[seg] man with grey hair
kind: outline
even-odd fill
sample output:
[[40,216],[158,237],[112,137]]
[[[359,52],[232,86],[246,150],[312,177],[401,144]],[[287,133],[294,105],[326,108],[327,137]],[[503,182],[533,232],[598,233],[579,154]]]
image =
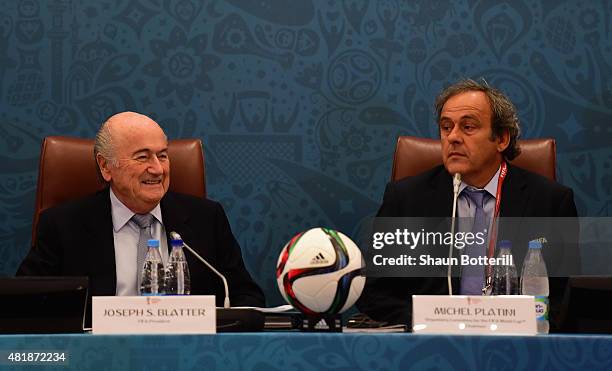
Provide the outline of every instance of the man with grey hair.
[[[489,224],[495,215],[502,217],[577,217],[572,190],[538,175],[509,164],[520,152],[517,141],[520,133],[519,122],[515,107],[502,92],[487,85],[471,80],[463,80],[444,89],[436,100],[435,107],[442,151],[441,155],[443,164],[416,176],[389,183],[386,188],[382,205],[378,212],[377,217],[431,217],[442,218],[451,216],[453,205],[453,175],[461,174],[457,207],[458,217],[472,218],[474,227],[479,219],[483,227],[490,229]],[[381,321],[411,324],[412,294],[448,294],[447,277],[422,278],[418,277],[390,278],[373,278],[369,277],[363,294],[357,304],[360,310]],[[452,290],[455,294],[480,295],[487,290],[490,278],[484,266],[463,267],[459,278],[453,278]],[[556,320],[566,280],[554,278],[551,282],[551,317]],[[470,247],[466,254],[473,252],[478,256],[487,256],[489,239],[486,244]],[[526,244],[513,250],[515,261],[520,263],[526,248]],[[577,250],[565,251],[579,267]],[[544,251],[546,259],[556,253],[549,249]],[[570,249],[578,247],[574,243]]]
[[[96,137],[94,153],[100,174],[109,186],[96,194],[46,210],[41,214],[35,244],[18,269],[17,275],[88,276],[90,284],[89,295],[135,295],[139,294],[138,279],[140,274],[138,245],[142,219],[147,220],[153,238],[160,240],[163,261],[168,259],[168,233],[178,231],[186,241],[227,278],[231,304],[235,306],[264,306],[265,302],[263,294],[244,266],[240,248],[231,231],[229,223],[221,205],[217,202],[168,191],[170,180],[170,162],[167,138],[160,126],[147,116],[133,112],[123,112],[110,117],[101,127]],[[218,277],[189,254],[186,255],[191,271],[191,294],[216,294],[218,307],[223,304],[224,288]]]

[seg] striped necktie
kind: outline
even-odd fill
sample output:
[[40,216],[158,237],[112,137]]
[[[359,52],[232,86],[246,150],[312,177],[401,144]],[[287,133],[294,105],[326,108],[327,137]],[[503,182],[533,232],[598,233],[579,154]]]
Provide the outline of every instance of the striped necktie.
[[[466,265],[462,267],[460,295],[482,295],[482,289],[484,285],[484,265]],[[484,208],[484,203],[490,195],[485,190],[472,190],[466,187],[463,192],[475,208],[474,221],[472,228],[472,233],[482,233],[487,227],[487,223]],[[472,258],[477,258],[481,256],[486,256],[486,241],[488,241],[485,235],[484,243],[480,244],[476,243],[466,246],[465,254]]]
[[137,246],[137,285],[136,292],[140,293],[141,284],[142,272],[147,251],[147,241],[152,238],[152,234],[151,227],[153,221],[154,215],[147,213],[149,214],[134,214],[131,220],[138,225],[140,229],[138,245]]

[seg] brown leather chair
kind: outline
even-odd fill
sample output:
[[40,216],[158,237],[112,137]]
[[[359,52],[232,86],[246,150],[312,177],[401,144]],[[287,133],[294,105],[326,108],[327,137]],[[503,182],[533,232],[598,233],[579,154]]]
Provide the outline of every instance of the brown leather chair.
[[[392,171],[392,180],[398,180],[408,176],[414,176],[442,163],[441,146],[440,140],[407,136],[402,136],[398,138],[395,152]],[[554,139],[546,138],[544,139],[535,139],[519,140],[519,144],[521,148],[521,154],[509,163],[544,176],[552,180],[556,180],[556,147]]]
[[[36,241],[37,226],[40,214],[43,210],[64,202],[86,196],[104,188],[105,184],[100,178],[93,154],[94,140],[71,137],[51,136],[44,139],[41,150],[35,209],[32,230],[32,244]],[[171,177],[169,190],[199,197],[206,197],[204,158],[202,142],[198,139],[169,140],[170,173]]]

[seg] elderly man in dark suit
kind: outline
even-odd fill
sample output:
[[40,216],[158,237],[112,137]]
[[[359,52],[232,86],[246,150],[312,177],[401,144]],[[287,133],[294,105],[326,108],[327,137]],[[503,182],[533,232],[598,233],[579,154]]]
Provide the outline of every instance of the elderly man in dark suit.
[[[502,92],[472,80],[464,80],[445,89],[435,101],[442,149],[443,164],[416,176],[389,183],[386,188],[383,203],[378,212],[377,217],[451,217],[453,205],[453,174],[461,174],[457,209],[459,217],[475,218],[479,211],[489,222],[497,210],[499,217],[577,217],[572,190],[538,175],[506,163],[521,153],[517,141],[520,133],[519,122],[514,106]],[[448,294],[447,277],[429,278],[410,277],[400,278],[373,278],[369,277],[365,290],[357,304],[359,309],[375,319],[395,323],[411,324],[411,296],[415,294]],[[451,281],[454,294],[481,295],[486,285],[486,270],[482,267],[472,272],[473,278],[463,272]],[[566,282],[565,278],[550,278],[551,328],[554,329]],[[544,250],[545,260],[551,261],[553,254],[567,254],[574,267],[579,265],[579,255],[575,244],[571,244],[564,252],[557,245]],[[525,253],[527,241],[522,241],[523,246],[513,250],[515,261],[520,264]],[[505,235],[513,238],[512,232]]]
[[[176,230],[188,244],[227,277],[231,304],[235,306],[265,306],[263,293],[245,268],[239,246],[231,231],[226,215],[219,203],[182,194],[168,192],[170,177],[167,138],[159,125],[147,116],[132,112],[123,112],[110,117],[101,127],[96,137],[94,153],[101,175],[110,187],[80,200],[60,205],[44,211],[41,215],[38,227],[37,240],[17,271],[17,275],[88,276],[90,284],[89,295],[137,295],[139,291],[137,282],[140,274],[138,242],[141,228],[137,219],[148,219],[152,237],[160,240],[163,259],[168,260],[169,233]],[[223,304],[224,288],[220,279],[188,253],[186,253],[191,272],[191,294],[215,294],[218,307]]]

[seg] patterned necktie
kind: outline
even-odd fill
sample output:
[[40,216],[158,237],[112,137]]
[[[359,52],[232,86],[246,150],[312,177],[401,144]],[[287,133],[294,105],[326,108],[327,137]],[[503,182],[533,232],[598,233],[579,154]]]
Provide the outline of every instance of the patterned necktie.
[[140,230],[139,239],[137,249],[137,283],[136,292],[140,293],[142,271],[144,264],[145,258],[147,251],[147,240],[152,238],[151,224],[152,224],[154,216],[151,214],[134,214],[131,220],[139,226]]
[[[484,283],[484,265],[464,265],[462,269],[460,294],[465,295],[482,295],[482,290]],[[486,216],[484,210],[484,203],[489,194],[483,190],[472,190],[466,187],[463,192],[469,200],[471,204],[475,206],[474,222],[472,229],[472,233],[482,233],[487,227]],[[487,239],[485,235],[485,243],[479,244],[475,243],[465,247],[465,254],[472,258],[477,258],[481,256],[486,256],[485,251]]]

